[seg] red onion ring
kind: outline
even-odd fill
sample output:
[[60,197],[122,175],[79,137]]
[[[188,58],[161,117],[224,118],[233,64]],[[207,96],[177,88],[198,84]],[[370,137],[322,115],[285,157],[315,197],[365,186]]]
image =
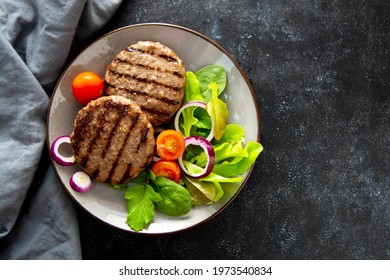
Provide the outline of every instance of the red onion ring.
[[[192,106],[199,107],[205,109],[206,109],[206,103],[205,103],[201,101],[190,101],[186,103],[177,111],[174,122],[174,126],[177,131],[181,133],[179,126],[179,119],[181,114],[183,110],[189,107],[194,107]],[[213,120],[210,115],[211,121],[211,128],[210,133],[206,138],[206,140],[210,142],[213,138],[214,136],[213,132],[214,128],[214,124]]]
[[195,136],[191,136],[187,138],[185,138],[185,148],[189,145],[194,145],[202,147],[205,152],[207,159],[207,163],[205,167],[202,171],[202,172],[194,174],[190,173],[184,165],[182,155],[178,160],[179,166],[180,166],[183,171],[183,172],[192,177],[197,178],[202,178],[208,176],[212,171],[214,166],[215,160],[215,153],[213,148],[210,142],[204,138],[203,137]]
[[74,164],[75,162],[75,160],[74,155],[73,155],[69,157],[64,156],[59,153],[59,147],[63,144],[65,143],[70,144],[70,137],[68,136],[60,136],[53,142],[50,151],[50,153],[54,161],[59,164],[63,166],[69,166]]
[[74,190],[77,192],[85,192],[89,191],[92,187],[92,181],[89,175],[86,173],[82,171],[79,171],[77,172],[71,176],[69,183],[73,190]]

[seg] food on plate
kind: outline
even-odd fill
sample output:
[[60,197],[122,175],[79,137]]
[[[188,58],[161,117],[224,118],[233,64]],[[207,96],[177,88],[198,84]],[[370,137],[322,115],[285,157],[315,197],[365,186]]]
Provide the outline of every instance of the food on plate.
[[72,83],[72,90],[74,98],[81,104],[85,105],[92,100],[99,98],[102,94],[103,90],[103,79],[99,75],[94,72],[88,71],[79,73],[73,80]]
[[75,163],[75,159],[73,153],[71,155],[67,155],[65,154],[61,151],[61,147],[66,145],[70,145],[70,137],[65,135],[59,137],[55,140],[54,141],[50,149],[50,154],[54,161],[58,164],[64,166],[70,166],[74,164]]
[[212,145],[209,141],[202,137],[196,136],[192,136],[185,138],[185,148],[186,148],[191,145],[196,146],[198,146],[202,148],[207,159],[206,162],[205,166],[198,171],[191,171],[184,165],[183,161],[183,157],[180,157],[178,161],[180,166],[184,173],[185,173],[191,177],[198,178],[202,178],[208,176],[212,171],[214,167],[215,159],[215,153],[214,149]]
[[151,171],[157,176],[161,176],[169,179],[177,183],[179,183],[181,175],[180,167],[176,161],[168,160],[161,159],[153,164],[151,168]]
[[129,99],[119,96],[111,96],[107,97],[101,97],[92,101],[86,106],[79,111],[74,122],[73,131],[70,137],[76,163],[87,173],[89,174],[94,181],[112,184],[124,183],[135,177],[149,165],[153,159],[155,143],[154,134],[154,129],[143,112],[138,105]]
[[145,41],[140,41],[129,46],[116,55],[111,64],[107,66],[104,78],[104,95],[110,96],[115,95],[123,96],[136,102],[146,114],[152,125],[156,127],[169,121],[181,106],[184,94],[186,74],[183,62],[174,51],[165,45],[159,42]]
[[[132,181],[126,184],[111,185],[112,188],[123,190],[128,210],[127,223],[132,230],[139,231],[144,229],[152,222],[154,215],[154,210],[170,216],[176,216],[185,215],[194,205],[211,204],[219,201],[226,192],[237,187],[253,164],[263,148],[259,142],[246,141],[244,128],[239,125],[227,123],[228,115],[227,104],[220,98],[227,84],[226,71],[221,65],[209,65],[195,72],[186,71],[186,83],[184,95],[184,103],[170,123],[176,130],[168,129],[161,132],[158,137],[171,134],[181,134],[184,141],[184,150],[180,148],[180,156],[175,160],[169,160],[165,159],[158,161],[148,168]],[[156,140],[156,145],[170,146],[176,141],[162,141]],[[179,172],[181,178],[176,178]],[[175,168],[179,164],[179,171]],[[158,156],[163,157],[164,153]]]
[[[171,216],[181,216],[187,214],[194,205],[217,203],[228,192],[238,186],[263,149],[260,143],[246,140],[244,128],[236,124],[228,123],[229,111],[223,93],[227,85],[227,74],[225,69],[218,65],[208,65],[196,72],[186,71],[183,63],[173,50],[158,42],[140,41],[122,50],[106,68],[104,82],[99,78],[104,86],[103,93],[98,85],[95,89],[87,78],[90,72],[83,72],[74,79],[72,86],[74,96],[84,107],[79,111],[74,121],[73,130],[70,136],[60,136],[53,143],[51,150],[52,158],[59,164],[66,166],[77,163],[83,171],[76,172],[70,179],[69,184],[76,192],[88,192],[92,187],[93,181],[107,183],[110,188],[123,190],[128,214],[126,221],[129,227],[136,232],[143,230],[153,221],[155,211]],[[60,146],[71,143],[73,156],[63,155],[60,151]]]
[[179,132],[172,129],[168,129],[163,131],[157,136],[156,141],[156,151],[159,157],[169,160],[176,160],[183,154],[185,147],[185,141],[183,135]]
[[93,184],[91,179],[89,175],[86,173],[82,171],[78,171],[72,175],[69,181],[69,183],[73,190],[74,190],[77,192],[85,192],[89,191],[92,187]]

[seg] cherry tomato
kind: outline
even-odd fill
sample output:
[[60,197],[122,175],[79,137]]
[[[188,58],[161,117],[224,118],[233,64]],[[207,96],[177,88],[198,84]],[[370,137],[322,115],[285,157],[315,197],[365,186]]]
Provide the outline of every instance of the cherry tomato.
[[77,101],[83,105],[85,105],[90,101],[98,98],[101,96],[103,88],[103,81],[101,77],[97,74],[93,72],[85,71],[87,72],[82,72],[75,77],[72,83],[72,91],[74,96]]
[[175,160],[179,158],[183,153],[185,149],[185,143],[184,138],[181,133],[180,133],[175,130],[171,129],[167,129],[162,132],[157,136],[156,143],[156,151],[159,156],[163,159],[170,160]]
[[171,161],[162,159],[158,161],[152,165],[152,172],[157,176],[162,176],[167,178],[177,183],[180,181],[180,168],[178,164],[174,161]]

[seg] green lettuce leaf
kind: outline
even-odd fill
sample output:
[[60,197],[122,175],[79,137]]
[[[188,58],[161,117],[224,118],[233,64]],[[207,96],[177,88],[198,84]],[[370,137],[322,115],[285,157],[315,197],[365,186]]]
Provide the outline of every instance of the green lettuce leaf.
[[204,101],[204,99],[200,91],[200,84],[198,79],[194,73],[190,71],[186,71],[186,82],[185,86],[184,93],[183,103],[186,103],[190,101]]
[[224,134],[220,140],[216,140],[214,141],[215,143],[232,142],[244,142],[245,140],[245,132],[244,128],[237,124],[227,124],[225,130]]
[[[215,154],[215,164],[217,164],[224,160],[239,157],[244,157],[248,156],[247,152],[248,151],[243,149],[243,147],[242,142],[224,142],[219,144],[213,145],[214,150]],[[207,160],[206,154],[203,152],[199,154],[198,155],[198,156],[193,158],[192,162],[196,162],[196,164],[202,167],[206,166]]]
[[197,107],[193,106],[192,106],[183,110],[181,114],[180,119],[183,121],[180,121],[180,127],[182,128],[182,132],[185,137],[189,137],[191,134],[191,130],[194,124],[195,125],[198,121],[198,120],[194,115],[194,111],[195,111]]
[[127,208],[128,212],[127,219],[127,225],[135,231],[139,231],[143,229],[150,223],[154,216],[154,203],[161,201],[161,196],[153,190],[152,186],[145,184],[147,185],[136,185],[132,186],[125,191],[125,198],[127,201]]
[[201,204],[207,204],[215,202],[216,194],[216,188],[214,183],[206,182],[201,182],[197,179],[188,177],[186,176],[182,176],[183,181],[186,185],[186,187],[189,192],[191,196],[192,201],[194,205]]
[[230,161],[226,160],[214,165],[213,173],[215,173],[224,177],[236,176],[244,173],[255,163],[256,159],[263,149],[262,145],[257,142],[248,142],[244,149],[248,156],[242,157],[235,157]]
[[210,86],[212,94],[210,101],[207,103],[206,107],[207,111],[213,120],[214,122],[214,137],[216,140],[220,140],[224,134],[225,129],[227,124],[227,120],[229,115],[226,103],[222,101],[222,100],[218,98],[218,86],[216,83],[212,83],[208,86]]

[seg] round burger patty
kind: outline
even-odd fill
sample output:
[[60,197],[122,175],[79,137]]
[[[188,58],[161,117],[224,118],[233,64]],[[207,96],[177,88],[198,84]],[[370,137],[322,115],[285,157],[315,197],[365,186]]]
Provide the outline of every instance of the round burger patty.
[[73,131],[70,137],[76,163],[96,181],[113,184],[123,183],[135,177],[149,165],[153,158],[155,142],[154,135],[154,130],[152,126],[145,115],[137,104],[126,98],[119,96],[110,96],[108,97],[101,97],[90,102],[87,106],[80,110],[74,122]]
[[182,61],[172,49],[158,42],[146,41],[140,41],[129,46],[116,55],[111,64],[107,67],[104,79],[105,85],[104,95],[119,95],[130,99],[136,102],[146,114],[150,122],[155,126],[168,122],[180,107],[184,96],[185,76],[185,68]]

